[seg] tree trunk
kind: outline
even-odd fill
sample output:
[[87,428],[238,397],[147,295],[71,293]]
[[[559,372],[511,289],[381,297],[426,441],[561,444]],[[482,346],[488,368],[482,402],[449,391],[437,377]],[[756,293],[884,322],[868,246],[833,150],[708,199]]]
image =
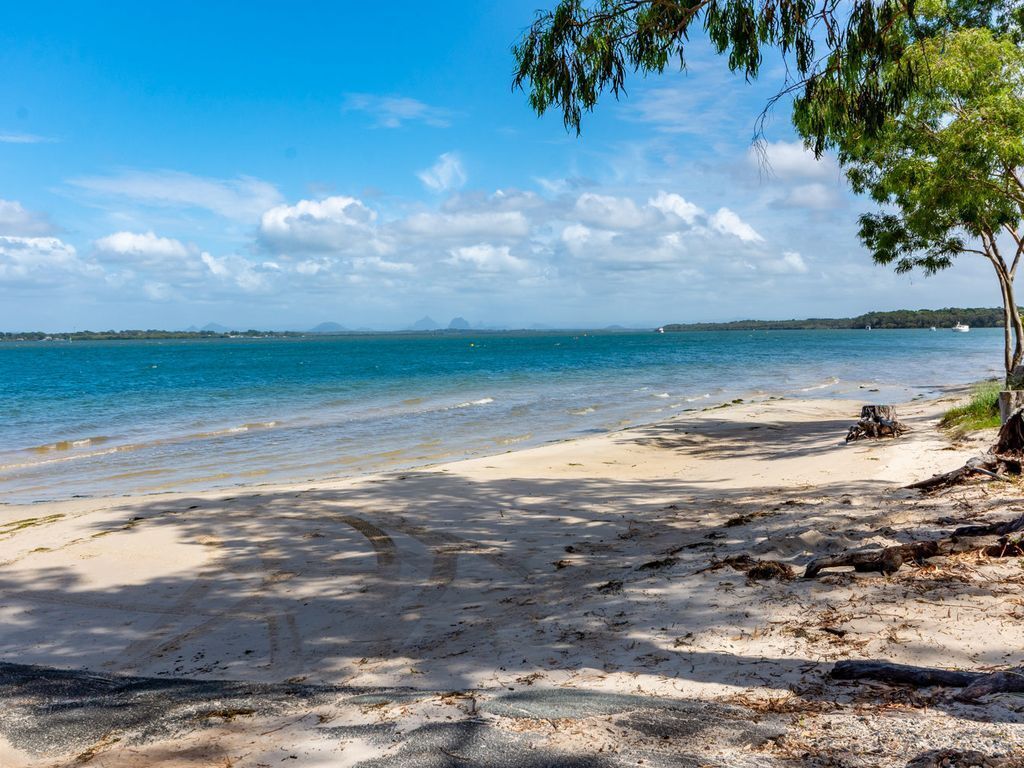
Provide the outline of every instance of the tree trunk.
[[1008,371],[1012,371],[1021,364],[1024,353],[1022,346],[1024,342],[1024,324],[1021,319],[1019,309],[1016,302],[1012,276],[1007,273],[1005,296],[1007,314],[1009,315],[1013,334],[1013,350],[1010,356],[1010,363]]
[[1024,406],[1024,391],[1017,389],[999,392],[999,407],[1001,424],[1005,424],[1016,411]]

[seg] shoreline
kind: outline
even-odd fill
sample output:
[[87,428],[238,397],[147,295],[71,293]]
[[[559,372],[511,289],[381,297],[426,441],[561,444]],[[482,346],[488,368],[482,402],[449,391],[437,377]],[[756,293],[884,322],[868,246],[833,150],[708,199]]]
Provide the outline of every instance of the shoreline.
[[[888,699],[869,728],[858,714],[871,705],[872,687],[827,682],[826,672],[837,658],[869,658],[970,669],[1019,663],[1019,624],[1011,616],[1022,576],[1016,561],[953,561],[938,568],[905,569],[891,577],[839,573],[811,581],[751,582],[723,562],[742,554],[798,567],[817,554],[919,538],[967,519],[1002,519],[1018,500],[1013,489],[979,485],[947,497],[923,497],[901,486],[962,464],[988,437],[952,444],[934,426],[940,411],[958,395],[897,406],[912,432],[897,440],[842,444],[861,400],[767,400],[684,414],[655,424],[430,467],[330,481],[0,507],[0,627],[0,661],[88,671],[125,680],[241,681],[248,685],[295,686],[301,707],[274,699],[283,688],[247,689],[249,714],[177,722],[170,737],[128,724],[117,742],[68,741],[67,750],[102,752],[105,766],[143,765],[161,751],[172,765],[209,765],[216,754],[253,768],[280,751],[341,766],[394,757],[452,718],[501,739],[536,739],[534,747],[589,755],[604,743],[609,766],[641,753],[649,766],[695,738],[727,765],[787,765],[785,752],[799,741],[819,751],[862,752],[880,731],[899,748],[864,765],[903,766],[896,758],[967,736],[992,746],[1024,744],[1024,716],[1006,696],[976,707],[930,698],[929,708]],[[51,765],[64,753],[29,740],[17,725],[35,716],[21,710],[20,720],[0,718],[0,753],[12,766]],[[7,668],[10,695],[43,703],[34,672]],[[209,711],[225,711],[225,690],[207,687],[202,701]],[[636,711],[667,728],[665,739],[651,737]],[[742,720],[758,720],[768,731],[735,735]],[[601,737],[612,718],[622,738]],[[185,706],[171,691],[166,706]]]
[[[846,388],[831,394],[822,391],[845,384],[837,379],[818,385],[770,393],[759,389],[723,390],[707,400],[708,405],[689,406],[662,417],[597,430],[593,429],[533,441],[531,432],[509,438],[503,443],[513,447],[459,451],[453,448],[451,452],[436,458],[412,458],[381,463],[347,473],[318,475],[295,479],[256,482],[249,480],[190,488],[185,491],[169,489],[131,490],[121,493],[111,492],[79,493],[69,496],[11,502],[0,499],[0,510],[11,507],[58,503],[78,499],[132,499],[179,493],[198,494],[241,492],[268,487],[275,488],[297,487],[318,483],[333,483],[399,472],[425,471],[438,466],[494,457],[639,429],[654,428],[661,424],[724,408],[775,401],[851,400],[858,393],[889,403],[888,395],[910,392],[909,384],[897,384],[845,382]],[[977,383],[944,386],[896,404],[903,406],[964,395]],[[228,426],[199,436],[224,435],[240,431],[276,428],[289,423],[275,420],[243,425],[244,430]],[[185,442],[190,436],[179,435],[153,439],[152,445]],[[38,454],[49,451],[50,445],[21,450]],[[254,476],[269,471],[256,467],[240,475]],[[104,454],[128,449],[133,447],[115,445],[104,450]],[[78,458],[70,455],[50,460],[61,462]],[[705,402],[705,397],[683,398],[689,402]],[[181,478],[164,485],[181,485]],[[112,439],[104,436],[98,444],[102,445]],[[90,443],[93,438],[76,442]],[[465,403],[448,409],[476,403]]]

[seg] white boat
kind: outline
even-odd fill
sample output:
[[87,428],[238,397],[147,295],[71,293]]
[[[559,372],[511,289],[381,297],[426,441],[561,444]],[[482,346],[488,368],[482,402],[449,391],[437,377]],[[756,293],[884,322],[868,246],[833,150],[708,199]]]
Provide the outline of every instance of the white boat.
[[929,329],[932,331],[936,331],[938,329],[934,326],[933,326]]
[[865,326],[865,330],[869,330],[868,331],[872,330],[872,328],[870,324],[868,324]]
[[955,332],[965,333],[969,332],[970,328],[969,326],[958,322],[950,329]]
[[656,329],[657,334],[658,333],[665,333],[665,331],[663,327],[660,327]]

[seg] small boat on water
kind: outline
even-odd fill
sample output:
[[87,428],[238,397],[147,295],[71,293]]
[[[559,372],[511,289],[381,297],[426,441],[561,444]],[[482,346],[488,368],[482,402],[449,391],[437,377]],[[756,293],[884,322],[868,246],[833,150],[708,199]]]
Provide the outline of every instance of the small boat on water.
[[932,332],[937,331],[937,328],[934,326],[933,325],[930,329]]
[[665,333],[664,327],[660,327],[656,329],[657,334],[658,333],[662,333],[661,334]]
[[955,332],[965,333],[969,332],[970,328],[969,326],[958,322],[950,329]]
[[865,330],[869,330],[868,331],[872,330],[872,328],[870,324],[868,324],[865,326]]

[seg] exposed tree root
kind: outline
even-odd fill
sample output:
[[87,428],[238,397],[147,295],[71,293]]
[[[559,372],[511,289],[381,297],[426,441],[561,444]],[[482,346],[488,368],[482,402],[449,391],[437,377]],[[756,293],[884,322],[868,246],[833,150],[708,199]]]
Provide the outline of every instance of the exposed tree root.
[[878,572],[887,575],[897,572],[907,561],[922,565],[928,558],[972,551],[980,551],[991,557],[1014,557],[1024,555],[1024,537],[1012,535],[1024,530],[1024,514],[1012,520],[988,524],[963,526],[957,529],[947,538],[917,542],[872,550],[848,552],[833,556],[813,559],[805,568],[803,578],[815,578],[822,570],[839,567],[853,567],[856,572]]
[[955,696],[957,700],[974,703],[984,695],[1002,692],[1024,692],[1024,666],[993,672],[976,672],[954,671],[869,660],[846,660],[837,662],[830,673],[831,678],[839,680],[873,680],[889,684],[920,688],[937,686],[963,689]]
[[1024,409],[1013,412],[999,430],[996,444],[983,456],[971,459],[963,467],[905,486],[909,489],[925,491],[933,491],[963,483],[978,475],[983,475],[995,479],[1006,480],[1008,475],[1021,475],[1024,456]]

